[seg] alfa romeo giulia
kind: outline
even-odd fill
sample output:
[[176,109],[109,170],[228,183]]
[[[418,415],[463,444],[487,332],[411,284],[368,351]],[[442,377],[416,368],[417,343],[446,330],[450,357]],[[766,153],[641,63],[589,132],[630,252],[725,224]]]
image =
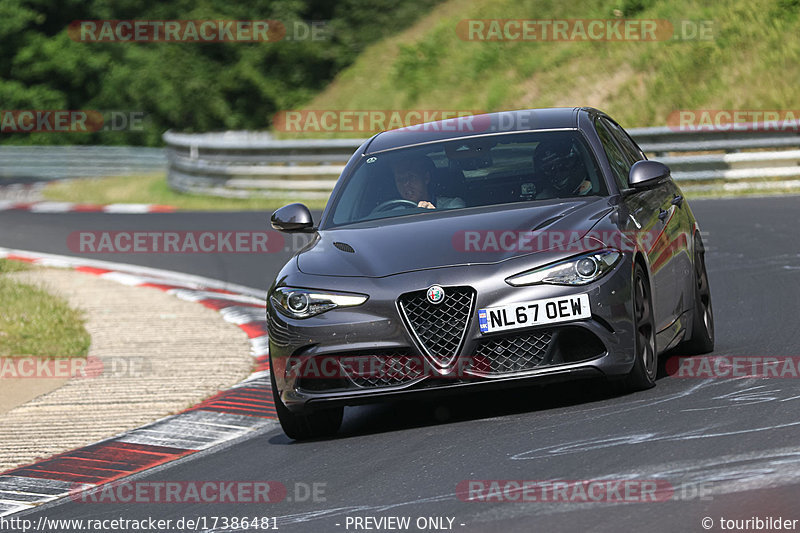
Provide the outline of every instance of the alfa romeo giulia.
[[340,429],[344,406],[395,398],[597,376],[613,381],[630,391],[654,386],[659,354],[674,348],[697,354],[714,349],[713,313],[700,229],[684,196],[665,165],[649,159],[625,131],[607,115],[593,108],[561,108],[494,113],[425,124],[379,133],[362,144],[347,163],[317,224],[304,204],[292,204],[275,211],[270,222],[277,231],[311,233],[311,241],[282,268],[268,292],[267,309],[272,388],[281,425],[289,438],[302,439],[330,436]]

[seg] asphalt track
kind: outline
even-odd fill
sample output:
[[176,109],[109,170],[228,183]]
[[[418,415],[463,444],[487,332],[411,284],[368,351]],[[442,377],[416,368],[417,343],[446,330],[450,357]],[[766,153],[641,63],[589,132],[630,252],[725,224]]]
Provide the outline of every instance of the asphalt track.
[[[80,503],[67,500],[15,516],[37,521],[41,515],[51,519],[178,519],[182,517],[276,517],[280,531],[356,531],[346,517],[408,516],[413,527],[419,517],[451,517],[455,531],[720,531],[720,519],[782,518],[800,519],[800,379],[700,379],[663,376],[652,390],[621,396],[609,393],[602,383],[574,383],[461,397],[432,403],[387,404],[347,409],[344,426],[336,439],[295,444],[275,428],[140,475],[139,481],[275,480],[289,487],[289,499],[271,504]],[[797,231],[800,196],[697,201],[690,203],[706,235],[707,259],[717,327],[717,356],[800,356],[800,236]],[[259,230],[266,227],[267,213],[109,215],[75,213],[52,215],[9,211],[0,213],[0,246],[79,256],[67,247],[67,234],[77,230]],[[463,480],[604,480],[660,480],[674,489],[669,501],[635,503],[563,501],[466,502],[455,494]],[[96,254],[89,257],[183,271],[253,287],[264,287],[287,254]],[[296,497],[296,488],[320,482],[324,492],[314,501]],[[714,520],[710,530],[700,526],[705,516]]]

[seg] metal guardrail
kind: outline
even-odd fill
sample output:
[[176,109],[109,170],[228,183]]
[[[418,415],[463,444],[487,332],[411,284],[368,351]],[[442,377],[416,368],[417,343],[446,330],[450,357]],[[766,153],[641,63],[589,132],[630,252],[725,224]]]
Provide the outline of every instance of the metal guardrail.
[[658,157],[670,152],[726,151],[731,152],[749,149],[800,147],[800,134],[796,131],[769,131],[769,124],[757,124],[755,130],[738,130],[700,131],[682,130],[672,127],[635,128],[627,130],[644,151]]
[[[800,188],[800,181],[785,178],[800,178],[800,134],[795,131],[770,131],[767,124],[758,124],[755,130],[701,131],[681,131],[665,127],[630,129],[629,133],[649,156],[666,164],[671,168],[673,177],[684,189],[697,191],[719,189],[730,191],[746,189]],[[703,183],[715,180],[725,181],[723,185]]]
[[231,197],[272,196],[290,196],[300,199],[327,198],[344,166],[354,151],[363,143],[364,139],[308,140],[275,140],[269,133],[243,132],[206,133],[196,135],[175,133],[168,131],[163,137],[167,145],[168,166],[168,180],[171,187],[180,191]]
[[130,147],[124,146],[0,146],[0,184],[12,181],[36,181],[91,177],[117,176],[163,171],[168,167],[165,151],[160,148]]
[[[176,190],[229,197],[272,196],[303,199],[314,198],[327,198],[347,160],[365,139],[307,140],[276,140],[268,133],[240,132],[211,133],[194,135],[165,132],[164,137],[167,147],[169,184]],[[800,136],[796,131],[680,131],[666,127],[632,129],[628,131],[646,153],[671,167],[673,177],[687,189],[700,189],[712,187],[701,182],[720,180],[730,183],[738,182],[734,188],[748,188],[747,180],[800,177]],[[782,183],[792,187],[800,186],[800,181],[795,180]],[[752,184],[754,188],[763,188],[763,184]]]
[[[0,146],[0,182],[54,180],[58,179],[126,175],[167,170],[170,186],[176,190],[229,197],[267,196],[304,199],[327,198],[347,160],[365,139],[305,140],[276,140],[267,132],[235,132],[192,134],[165,132],[166,148],[82,146]],[[722,179],[725,189],[760,188],[780,186],[800,188],[800,135],[793,131],[679,131],[666,127],[629,129],[636,141],[648,154],[670,166],[674,178],[686,189],[706,189],[720,186],[707,183]]]

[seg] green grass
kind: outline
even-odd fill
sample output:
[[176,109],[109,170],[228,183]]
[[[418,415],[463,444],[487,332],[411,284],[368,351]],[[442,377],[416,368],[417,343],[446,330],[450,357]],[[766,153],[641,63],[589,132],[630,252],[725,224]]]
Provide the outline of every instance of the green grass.
[[0,357],[35,356],[53,358],[86,357],[91,340],[84,326],[84,319],[80,312],[69,307],[66,301],[40,288],[8,279],[7,273],[27,269],[27,265],[5,260],[0,260],[0,330]]
[[766,184],[767,186],[756,186],[756,184],[739,189],[731,190],[724,189],[724,182],[718,181],[707,184],[712,186],[710,189],[693,189],[687,186],[681,188],[688,199],[704,199],[727,198],[750,196],[775,196],[796,195],[800,194],[800,188],[781,186],[779,183],[769,186],[769,180],[762,180],[759,184]]
[[[356,109],[475,110],[492,111],[523,108],[585,105],[601,108],[627,127],[664,125],[672,111],[683,109],[797,109],[797,81],[800,77],[800,3],[796,0],[722,0],[714,3],[695,0],[586,0],[579,3],[544,0],[451,0],[434,9],[414,26],[367,48],[358,60],[304,108],[309,109]],[[618,9],[624,18],[711,21],[714,40],[636,42],[592,41],[515,41],[495,42],[462,40],[455,31],[459,21],[466,19],[613,19]],[[359,135],[345,133],[306,135],[350,137]]]
[[692,192],[687,192],[686,197],[691,201],[696,200],[719,199],[746,197],[781,197],[789,195],[800,195],[800,190],[765,189],[749,189],[737,191],[714,191]]
[[96,204],[127,203],[143,203],[169,205],[183,210],[210,211],[228,210],[232,211],[245,210],[271,211],[289,203],[300,201],[312,209],[323,209],[326,200],[300,200],[291,197],[261,198],[223,198],[193,194],[180,193],[169,188],[164,173],[77,180],[47,185],[42,194],[46,200]]
[[29,270],[32,268],[29,264],[23,262],[17,261],[13,261],[4,259],[0,259],[0,277],[6,273],[17,272]]

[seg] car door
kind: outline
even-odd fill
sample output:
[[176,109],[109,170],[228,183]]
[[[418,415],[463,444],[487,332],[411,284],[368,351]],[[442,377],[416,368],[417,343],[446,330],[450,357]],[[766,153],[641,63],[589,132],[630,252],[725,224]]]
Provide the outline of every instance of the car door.
[[[676,232],[680,226],[674,218],[677,207],[673,205],[671,191],[674,186],[669,179],[657,185],[646,188],[625,196],[624,201],[635,230],[640,236],[640,241],[648,259],[653,290],[653,306],[656,329],[660,331],[670,326],[678,316],[676,309],[681,301],[681,288],[676,284],[675,265],[671,252]],[[603,146],[615,177],[621,189],[628,189],[628,176],[633,163],[644,159],[644,155],[632,141],[628,142],[613,131],[615,124],[603,117],[599,117],[595,123],[598,135]]]
[[[681,190],[671,178],[665,182],[665,193],[669,203],[670,221],[665,231],[666,241],[668,245],[661,257],[669,256],[670,271],[675,288],[671,302],[672,307],[669,312],[671,317],[670,323],[694,305],[694,285],[692,252],[693,248],[693,219],[688,208]],[[627,153],[644,158],[642,151],[624,130],[611,119],[607,122],[612,132]],[[664,204],[661,209],[668,206]]]

